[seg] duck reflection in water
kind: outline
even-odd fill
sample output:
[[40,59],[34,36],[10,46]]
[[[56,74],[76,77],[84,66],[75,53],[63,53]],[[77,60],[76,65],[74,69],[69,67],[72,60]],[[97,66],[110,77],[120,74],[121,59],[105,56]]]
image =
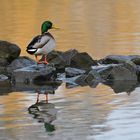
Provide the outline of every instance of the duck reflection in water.
[[[39,99],[37,99],[37,102],[29,107],[28,110],[29,114],[32,114],[34,119],[38,120],[39,123],[44,123],[44,125],[46,132],[51,132],[55,131],[55,126],[51,123],[56,119],[57,111],[55,108],[55,105],[51,103],[48,102],[48,98],[46,97],[47,99],[47,103],[46,101],[39,101]],[[47,93],[47,95],[45,96],[48,96],[48,94],[47,90],[45,93]],[[42,92],[37,93],[39,94]]]

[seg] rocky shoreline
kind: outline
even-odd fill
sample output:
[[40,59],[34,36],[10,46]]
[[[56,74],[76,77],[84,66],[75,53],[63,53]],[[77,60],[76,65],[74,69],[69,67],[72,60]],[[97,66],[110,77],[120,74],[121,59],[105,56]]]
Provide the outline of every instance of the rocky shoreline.
[[49,87],[58,87],[62,82],[66,82],[68,88],[76,86],[89,86],[93,88],[97,86],[99,82],[113,87],[114,84],[120,87],[124,82],[125,86],[123,86],[127,92],[131,92],[131,90],[139,85],[140,79],[140,55],[131,55],[127,56],[117,55],[110,55],[103,58],[99,60],[94,60],[88,53],[84,52],[81,53],[74,49],[69,50],[65,52],[55,51],[51,52],[48,56],[47,61],[50,63],[47,65],[41,64],[37,65],[35,61],[25,56],[20,56],[21,49],[17,45],[10,43],[6,41],[0,41],[0,50],[1,48],[0,55],[0,87],[3,88],[3,84],[8,83],[12,88],[14,90],[18,89],[17,85],[22,85],[23,90],[26,87],[32,87],[31,89],[35,87],[41,86],[45,86],[49,85]]

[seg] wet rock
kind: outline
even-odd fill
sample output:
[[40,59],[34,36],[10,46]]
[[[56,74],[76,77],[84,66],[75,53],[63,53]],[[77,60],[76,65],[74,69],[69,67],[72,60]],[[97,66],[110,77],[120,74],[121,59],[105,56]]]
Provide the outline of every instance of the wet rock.
[[129,56],[115,55],[108,55],[110,56],[106,56],[105,58],[99,60],[98,62],[101,64],[118,64],[123,63],[129,61],[131,61],[132,58]]
[[139,65],[140,65],[140,55],[130,55],[126,56],[120,55],[108,55],[110,56],[106,56],[105,58],[99,60],[98,62],[101,64],[115,64],[126,63],[130,61],[132,61],[134,64]]
[[134,64],[139,65],[140,65],[140,56],[138,55],[133,55],[135,56],[131,56],[131,60]]
[[7,75],[8,73],[7,72],[7,68],[4,66],[0,66],[0,74],[4,74]]
[[82,53],[78,53],[76,54],[72,57],[70,67],[72,67],[86,70],[90,68],[91,66],[96,65],[97,65],[97,62],[96,61],[92,59],[93,58],[89,56],[88,53],[84,52]]
[[7,66],[7,71],[8,73],[12,73],[14,70],[26,67],[33,65],[37,64],[36,63],[35,61],[30,58],[25,56],[21,56],[21,57],[16,58],[18,59],[13,60],[11,64]]
[[9,80],[7,79],[9,78],[5,75],[1,74],[0,77],[0,82],[3,81]]
[[20,55],[21,49],[15,44],[5,41],[0,41],[0,51],[1,49],[0,54],[0,65],[5,66],[9,64],[7,63],[10,63]]
[[34,65],[26,67],[19,69],[14,70],[13,72],[12,81],[14,81],[16,83],[23,83],[28,84],[34,81],[34,79],[40,76],[43,77],[47,77],[47,79],[51,80],[50,77],[51,79],[50,75],[54,73],[56,69],[53,67],[48,65],[40,64],[41,65],[36,66],[38,65]]
[[65,52],[54,51],[48,54],[47,62],[48,60],[48,62],[53,64],[57,69],[63,69],[68,66],[70,66],[71,60],[74,55],[78,53],[78,51],[74,49],[70,49],[72,50],[69,50]]
[[133,66],[130,65],[125,63],[125,64],[120,65],[116,66],[114,66],[112,70],[110,70],[109,74],[107,78],[107,79],[112,80],[119,80],[117,81],[122,80],[128,81],[127,80],[133,81],[137,81],[137,78],[136,71]]
[[87,71],[75,68],[68,67],[66,68],[65,69],[66,78],[78,76],[76,75],[80,75],[83,74]]
[[[8,95],[11,91],[12,93],[12,86],[10,80],[8,80],[4,75],[4,78],[5,80],[0,81],[0,96],[3,95]],[[3,77],[3,76],[2,75],[2,77]]]
[[53,63],[56,68],[59,69],[63,69],[67,67],[70,67],[82,69],[87,69],[91,67],[93,65],[97,65],[97,62],[92,59],[86,52],[80,53],[76,50],[74,49],[70,49],[72,50],[69,50],[65,52],[60,52],[54,51],[49,54],[47,60],[50,62],[48,63]]
[[89,81],[95,80],[100,81],[101,80],[101,76],[100,75],[97,71],[93,69],[93,70],[90,71],[87,75],[86,81],[89,83],[91,82]]
[[92,69],[93,69],[100,75],[101,79],[105,81],[106,80],[137,80],[137,66],[131,61],[127,61],[127,62],[120,64],[111,64],[96,66],[92,67]]
[[87,86],[88,84],[86,81],[87,75],[85,74],[82,75],[77,77],[76,78],[74,81],[75,83],[81,86]]
[[96,76],[95,77],[96,73],[95,75],[93,73],[95,72],[91,71],[90,70],[89,74],[85,75],[87,74],[80,75],[82,76],[77,76],[77,77],[74,82],[78,85],[83,86],[89,86],[93,88],[95,88],[98,84],[99,82],[100,81],[95,78]]
[[124,80],[118,81],[119,80],[115,81],[111,81],[103,83],[106,85],[107,85],[112,88],[115,93],[119,93],[124,92],[128,93],[128,94],[135,90],[136,87],[138,87],[138,82],[136,81],[127,81],[129,80],[125,81]]
[[[101,83],[103,80],[108,80],[108,76],[109,76],[111,70],[113,69],[114,66],[117,66],[116,64],[107,64],[107,65],[92,66],[92,69],[97,72],[96,73],[98,73],[96,74],[97,76],[96,76],[96,79],[99,79]],[[94,72],[95,73],[95,72]],[[98,75],[97,74],[98,74]]]

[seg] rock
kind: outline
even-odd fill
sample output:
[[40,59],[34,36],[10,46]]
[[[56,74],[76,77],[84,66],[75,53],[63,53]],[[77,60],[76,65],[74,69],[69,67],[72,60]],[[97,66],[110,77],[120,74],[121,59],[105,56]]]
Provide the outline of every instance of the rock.
[[21,56],[21,57],[16,58],[18,59],[13,60],[11,64],[7,66],[7,71],[8,73],[12,73],[14,70],[26,67],[33,65],[37,64],[36,63],[35,61],[30,58],[25,56]]
[[106,56],[105,58],[99,60],[98,62],[102,64],[118,64],[123,63],[129,61],[131,61],[131,57],[129,56],[115,55],[108,55],[110,56]]
[[94,73],[93,75],[93,71],[90,71],[88,75],[84,74],[80,76],[77,77],[74,82],[79,85],[82,86],[89,86],[93,88],[94,88],[98,85],[99,81],[99,80],[96,79]]
[[87,86],[88,84],[86,81],[87,76],[88,75],[84,74],[80,76],[76,76],[78,77],[74,80],[75,83],[81,86]]
[[105,81],[108,80],[137,80],[137,66],[131,61],[127,61],[127,62],[120,64],[109,64],[105,65],[97,66],[92,67],[92,69],[93,69],[100,75],[101,79]]
[[48,65],[40,64],[41,65],[36,66],[38,65],[33,65],[19,69],[17,69],[13,71],[12,80],[13,81],[16,83],[22,83],[29,84],[33,82],[34,82],[35,79],[41,76],[42,79],[42,77],[46,78],[47,76],[47,80],[52,80],[50,79],[52,75],[53,75],[56,69],[53,67]]
[[119,80],[117,81],[121,80],[128,81],[126,80],[130,81],[128,80],[133,81],[137,81],[137,79],[136,70],[132,69],[134,68],[130,66],[131,65],[127,66],[128,64],[127,65],[121,64],[123,65],[114,66],[112,70],[110,70],[109,74],[107,78],[107,79],[115,81],[115,80]]
[[47,62],[48,61],[50,63],[54,64],[54,66],[58,69],[65,69],[65,67],[70,66],[71,60],[71,59],[74,55],[78,53],[78,51],[73,49],[69,50],[65,52],[54,51],[48,54]]
[[87,71],[75,68],[67,67],[66,69],[65,67],[66,78],[73,77],[83,74]]
[[0,65],[5,66],[9,64],[7,63],[10,63],[20,55],[21,50],[16,44],[10,43],[6,41],[0,41],[0,51],[1,49],[0,54]]
[[86,80],[86,82],[90,85],[91,82],[96,80],[97,81],[101,81],[101,77],[99,73],[95,70],[91,70],[87,75]]
[[85,52],[81,53],[78,53],[76,54],[72,57],[70,67],[72,67],[86,70],[90,68],[91,66],[96,65],[97,65],[97,62],[96,61],[91,58],[93,57],[91,57]]
[[139,65],[140,65],[140,55],[130,55],[126,56],[120,55],[108,55],[110,56],[106,56],[105,58],[99,60],[98,62],[101,64],[115,64],[126,63],[130,61],[132,61],[134,64]]
[[3,95],[8,95],[11,91],[12,93],[12,86],[10,80],[8,80],[6,76],[2,75],[1,78],[2,79],[4,79],[0,81],[0,96]]
[[56,68],[59,69],[63,69],[67,67],[71,67],[75,68],[84,69],[84,70],[89,68],[93,65],[97,65],[97,62],[92,59],[86,52],[82,53],[80,53],[76,50],[72,49],[73,50],[69,50],[65,52],[58,52],[54,51],[49,54],[47,59],[49,63],[53,63]]
[[1,74],[0,77],[0,82],[3,81],[9,80],[7,79],[9,78],[5,75]]
[[131,56],[131,60],[134,64],[139,65],[140,65],[140,56],[138,55],[133,55],[135,56]]
[[[96,73],[98,73],[96,74],[97,76],[96,76],[96,79],[99,79],[102,82],[103,80],[108,80],[108,76],[109,76],[110,72],[113,69],[114,66],[117,66],[117,64],[107,64],[107,65],[92,66],[92,69],[97,72]],[[96,75],[94,74],[94,75]],[[94,72],[95,73],[95,72]],[[97,74],[98,74],[98,75]]]
[[8,75],[6,66],[0,66],[0,74]]
[[124,80],[118,81],[119,80],[115,81],[106,82],[103,84],[107,85],[112,88],[115,93],[127,92],[128,94],[135,90],[136,87],[138,87],[138,82],[136,81],[127,81],[129,80],[125,81]]

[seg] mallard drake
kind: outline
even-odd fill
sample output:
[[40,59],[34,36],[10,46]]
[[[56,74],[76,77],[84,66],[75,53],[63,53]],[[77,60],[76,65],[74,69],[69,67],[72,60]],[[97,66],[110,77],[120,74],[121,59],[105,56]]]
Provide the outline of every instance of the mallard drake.
[[[53,36],[47,31],[50,29],[59,29],[55,27],[54,27],[52,22],[50,21],[45,21],[42,23],[41,30],[41,35],[38,35],[32,39],[32,41],[28,44],[26,52],[27,51],[29,54],[34,55],[35,55],[36,61],[38,63],[43,63],[48,64],[47,59],[46,61],[47,54],[51,52],[56,46],[55,40]],[[37,56],[39,55],[44,55],[44,61],[39,61]]]

